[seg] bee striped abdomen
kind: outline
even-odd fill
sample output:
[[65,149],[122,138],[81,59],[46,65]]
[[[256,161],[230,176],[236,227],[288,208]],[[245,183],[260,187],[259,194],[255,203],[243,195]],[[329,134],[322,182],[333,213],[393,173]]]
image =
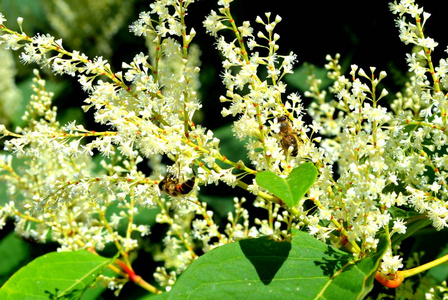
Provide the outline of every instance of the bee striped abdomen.
[[282,137],[281,142],[282,147],[285,152],[287,152],[290,146],[291,147],[292,146],[291,156],[296,157],[298,153],[298,148],[300,141],[298,135],[293,133],[287,136]]
[[159,186],[160,190],[171,196],[176,197],[188,194],[193,190],[195,183],[195,176],[189,179],[182,183],[179,183],[179,180],[175,178],[171,175],[167,175],[159,184]]
[[195,177],[193,177],[181,184],[176,185],[175,189],[181,194],[184,195],[190,193],[193,189],[195,182]]

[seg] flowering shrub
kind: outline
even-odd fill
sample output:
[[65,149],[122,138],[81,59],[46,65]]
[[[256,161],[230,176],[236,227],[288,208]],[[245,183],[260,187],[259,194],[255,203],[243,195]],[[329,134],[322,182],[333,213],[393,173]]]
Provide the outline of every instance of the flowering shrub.
[[[407,55],[410,75],[402,91],[393,96],[390,104],[384,101],[389,92],[379,84],[388,74],[373,67],[368,70],[352,65],[349,74],[343,74],[339,55],[327,56],[327,76],[333,83],[325,90],[320,88],[321,80],[312,74],[308,79],[310,89],[303,95],[314,100],[307,109],[298,93],[286,94],[285,75],[295,72],[296,54],[281,52],[275,30],[282,18],[268,13],[255,19],[259,32],[247,21],[237,24],[231,14],[230,1],[218,1],[219,10],[210,12],[203,23],[207,33],[216,38],[216,46],[223,58],[221,77],[227,93],[220,97],[222,116],[231,120],[233,136],[243,142],[247,151],[235,162],[228,158],[214,132],[194,122],[202,104],[199,95],[200,52],[194,41],[196,31],[188,26],[188,11],[194,8],[193,0],[160,0],[153,3],[130,27],[131,32],[149,41],[149,54],[137,53],[131,62],[123,62],[121,71],[115,71],[103,57],[90,58],[81,52],[66,50],[61,40],[44,33],[29,37],[22,29],[22,19],[18,19],[20,30],[15,32],[4,25],[5,17],[0,13],[1,44],[7,49],[20,50],[21,62],[51,69],[54,74],[75,76],[87,95],[82,110],[93,113],[95,121],[109,130],[94,131],[74,120],[63,125],[59,122],[51,93],[39,71],[34,71],[33,94],[23,116],[24,126],[15,129],[0,124],[0,135],[4,142],[4,151],[0,157],[0,175],[9,199],[0,208],[0,228],[9,218],[13,218],[16,233],[39,243],[56,242],[59,251],[37,259],[11,277],[0,291],[5,297],[19,292],[55,296],[79,296],[95,282],[118,292],[129,280],[154,293],[168,292],[171,297],[210,297],[215,294],[239,297],[255,293],[266,298],[274,292],[287,298],[302,295],[306,298],[363,298],[371,291],[375,279],[387,287],[400,287],[404,296],[412,286],[400,285],[404,279],[446,261],[446,257],[411,269],[404,269],[400,243],[430,223],[437,231],[448,227],[446,173],[448,169],[446,124],[448,69],[447,60],[432,62],[432,52],[438,44],[423,31],[429,15],[412,0],[390,3],[402,41],[417,46],[419,50]],[[233,208],[224,220],[219,219],[199,192],[202,187],[220,183],[246,190],[247,196],[233,199]],[[135,274],[136,252],[149,247],[154,260],[162,262],[152,274]],[[162,243],[148,245],[148,237],[161,223],[166,225]],[[45,269],[40,285],[21,290],[19,283],[28,280],[31,284]],[[446,288],[439,284],[427,292],[428,297],[443,294]],[[142,220],[142,211],[156,216],[153,221]],[[256,216],[252,207],[265,211],[264,217]],[[150,173],[142,172],[143,163],[150,166]],[[312,117],[312,123],[304,122],[306,114]],[[77,269],[71,275],[67,268]]]

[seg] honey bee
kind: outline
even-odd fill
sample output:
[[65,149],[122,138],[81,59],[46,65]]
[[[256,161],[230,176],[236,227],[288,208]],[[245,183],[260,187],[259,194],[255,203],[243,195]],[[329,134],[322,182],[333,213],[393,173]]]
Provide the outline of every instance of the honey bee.
[[166,176],[159,184],[159,189],[169,195],[173,197],[176,197],[189,194],[193,189],[195,182],[196,177],[193,169],[194,176],[189,179],[185,181],[182,183],[179,182],[179,177],[176,178],[175,176],[171,175],[171,174]]
[[278,122],[280,125],[280,130],[279,135],[280,133],[281,138],[280,142],[284,152],[287,153],[289,147],[292,147],[291,156],[296,157],[298,153],[298,147],[302,144],[302,140],[299,136],[298,132],[293,128],[290,121],[287,116],[284,115],[278,118]]

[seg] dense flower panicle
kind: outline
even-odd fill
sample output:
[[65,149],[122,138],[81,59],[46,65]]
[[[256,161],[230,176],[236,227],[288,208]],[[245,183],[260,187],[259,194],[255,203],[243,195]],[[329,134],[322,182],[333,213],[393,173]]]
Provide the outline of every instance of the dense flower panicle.
[[19,107],[23,100],[20,91],[15,84],[15,76],[17,72],[15,68],[15,65],[11,51],[5,50],[7,49],[0,48],[0,61],[2,61],[2,67],[0,70],[0,89],[3,91],[0,95],[0,124],[9,124],[12,120],[12,116],[15,115]]
[[[17,158],[29,159],[27,171],[16,173],[11,165],[11,156],[5,156],[0,165],[6,173],[10,195],[18,202],[1,208],[0,225],[10,216],[21,215],[17,220],[16,227],[19,234],[44,242],[49,231],[51,240],[58,242],[62,251],[90,248],[101,250],[110,242],[120,246],[120,250],[126,253],[139,246],[137,239],[115,233],[120,223],[129,222],[137,214],[136,205],[163,208],[156,221],[168,224],[171,228],[167,234],[163,251],[155,256],[164,260],[166,268],[176,268],[179,274],[195,258],[193,237],[201,240],[205,251],[237,239],[261,234],[256,228],[249,228],[248,214],[237,201],[236,216],[230,216],[225,235],[220,233],[213,221],[211,211],[199,204],[196,194],[199,188],[196,183],[189,194],[177,199],[160,191],[158,185],[167,172],[181,183],[194,176],[197,182],[207,184],[222,181],[234,187],[239,183],[233,172],[235,166],[228,169],[216,169],[215,159],[226,160],[219,151],[219,141],[212,132],[192,122],[193,114],[202,107],[197,96],[200,51],[190,43],[195,33],[192,29],[187,35],[182,11],[193,1],[183,1],[182,7],[176,2],[161,1],[152,6],[150,13],[142,13],[139,20],[130,28],[138,35],[144,35],[153,41],[149,56],[137,54],[131,63],[123,63],[123,72],[113,72],[108,62],[100,56],[92,59],[77,51],[67,52],[60,41],[49,35],[37,35],[32,38],[11,31],[1,39],[7,48],[22,48],[21,60],[25,63],[37,63],[51,68],[55,74],[77,76],[82,87],[88,94],[83,110],[94,109],[95,122],[109,126],[110,131],[100,132],[89,131],[75,121],[61,125],[56,120],[56,110],[51,107],[52,94],[45,92],[45,82],[36,71],[35,94],[24,117],[28,125],[14,133],[2,128],[2,136],[12,134],[13,138],[5,142],[5,150],[12,152]],[[143,157],[147,158],[154,172],[148,178],[139,171],[137,167]],[[143,235],[149,234],[149,227],[129,223],[127,233],[139,232]],[[101,160],[102,172],[95,171],[92,157],[96,151],[108,159]],[[171,167],[163,168],[160,155],[167,155],[176,161]],[[110,205],[117,205],[121,212],[106,218],[105,212]],[[207,220],[205,226],[191,220],[197,213]],[[196,161],[201,158],[206,165],[194,172]],[[248,36],[251,31],[246,22],[242,27]],[[29,230],[29,221],[39,224],[35,229]],[[182,43],[168,35],[183,36]],[[186,233],[193,229],[192,237]],[[211,241],[216,236],[219,242]],[[243,218],[244,225],[238,223]]]
[[[444,174],[446,174],[445,154],[442,146],[447,140],[444,130],[446,122],[446,95],[440,91],[440,78],[446,78],[445,60],[440,60],[440,66],[433,66],[430,54],[437,45],[432,39],[423,35],[423,26],[429,15],[411,1],[390,4],[392,11],[400,15],[397,24],[403,42],[416,44],[426,50],[407,55],[409,70],[412,74],[403,92],[398,93],[391,105],[392,112],[381,106],[378,100],[387,95],[387,90],[375,95],[375,88],[385,75],[382,71],[377,78],[371,68],[372,77],[357,66],[352,66],[350,82],[340,74],[339,57],[327,57],[328,76],[335,80],[329,91],[334,93],[335,97],[330,103],[323,96],[325,91],[313,90],[306,95],[316,100],[310,107],[310,115],[317,121],[322,123],[322,132],[328,136],[321,144],[331,155],[331,160],[338,162],[340,176],[335,185],[334,190],[342,191],[342,198],[333,194],[320,194],[319,200],[322,205],[329,208],[335,218],[350,224],[348,239],[362,242],[362,247],[367,250],[375,247],[377,234],[389,226],[392,216],[386,208],[411,206],[416,212],[428,215],[436,229],[446,228],[446,184]],[[398,256],[383,257],[382,273],[393,273],[402,266]],[[392,233],[405,233],[407,228],[401,220],[395,219]],[[312,188],[314,198],[319,194],[319,185]],[[325,220],[325,209],[319,209],[320,217]],[[400,188],[398,194],[392,187],[405,187],[406,193]],[[408,21],[406,15],[410,15],[414,21]],[[419,21],[423,14],[423,23]],[[370,81],[370,86],[364,80]]]
[[[322,81],[312,74],[308,79],[310,87],[304,96],[314,99],[306,112],[301,97],[295,93],[286,96],[284,77],[292,72],[298,57],[293,53],[281,55],[279,49],[280,36],[274,32],[281,18],[267,13],[254,22],[263,29],[257,31],[248,20],[236,25],[230,11],[230,1],[218,1],[218,12],[212,11],[203,23],[207,32],[216,38],[216,47],[223,56],[221,78],[227,92],[219,98],[224,104],[221,116],[234,118],[232,129],[235,138],[245,142],[250,166],[229,160],[221,152],[219,139],[208,129],[194,122],[194,116],[202,107],[199,97],[200,49],[192,43],[196,31],[187,27],[185,19],[191,1],[160,0],[151,4],[129,28],[135,35],[145,37],[149,46],[148,54],[137,53],[131,62],[122,62],[122,71],[114,71],[107,60],[99,56],[92,59],[80,52],[64,50],[62,40],[41,33],[31,38],[2,26],[1,44],[7,49],[22,50],[20,57],[23,63],[48,67],[57,75],[66,74],[77,78],[87,97],[82,110],[92,110],[96,122],[108,127],[108,131],[94,132],[73,121],[62,125],[57,120],[57,110],[52,104],[53,95],[45,89],[45,82],[35,70],[34,93],[23,117],[25,125],[12,131],[0,124],[0,138],[6,137],[4,150],[9,153],[0,155],[0,179],[6,183],[11,201],[0,208],[0,229],[9,217],[15,217],[17,233],[43,243],[48,239],[58,242],[62,251],[90,248],[101,250],[112,242],[123,255],[142,246],[134,233],[143,236],[151,232],[150,226],[135,224],[135,218],[141,208],[158,209],[156,222],[168,225],[162,248],[155,251],[154,259],[165,262],[153,276],[168,291],[180,273],[202,252],[244,238],[268,235],[280,240],[289,237],[289,229],[306,227],[316,238],[340,247],[347,241],[352,246],[355,256],[362,257],[376,250],[380,233],[405,234],[407,229],[403,216],[410,209],[427,216],[438,230],[448,228],[447,187],[448,157],[445,152],[448,99],[442,90],[448,87],[448,63],[444,58],[436,66],[430,57],[438,43],[423,33],[429,14],[411,0],[390,3],[390,10],[398,16],[396,22],[402,42],[421,46],[421,51],[407,55],[406,59],[411,75],[403,90],[392,96],[379,86],[387,74],[372,67],[367,71],[353,63],[347,75],[341,74],[340,55],[326,56],[328,76],[333,82],[327,90],[320,90]],[[240,179],[247,175],[269,170],[284,178],[305,161],[312,161],[319,169],[319,177],[296,208],[280,207],[253,178],[246,181]],[[220,183],[233,187],[240,186],[256,196],[253,205],[266,211],[266,218],[250,216],[245,198],[234,198],[232,211],[220,227],[215,214],[197,195],[202,186]],[[393,273],[402,267],[402,259],[389,248],[380,268],[383,274]],[[121,285],[113,279],[104,278],[113,289],[121,289]],[[137,165],[149,163],[151,174],[144,174]],[[229,39],[220,34],[229,29],[235,38]],[[307,112],[313,119],[312,124],[305,124],[304,117]],[[393,99],[390,108],[383,103],[386,96]],[[128,227],[125,235],[118,232],[123,224]],[[109,214],[109,207],[117,207],[117,212]],[[165,166],[165,157],[174,162]],[[24,168],[14,165],[23,160]],[[0,25],[6,20],[0,13]],[[314,206],[309,210],[310,200]]]
[[[222,78],[227,90],[226,97],[221,98],[221,102],[230,102],[230,106],[222,108],[222,116],[238,116],[238,120],[234,122],[233,129],[236,137],[241,140],[250,138],[246,145],[248,152],[248,157],[258,170],[272,169],[280,173],[280,167],[289,164],[293,167],[297,165],[297,161],[286,162],[286,158],[278,141],[278,130],[275,124],[278,117],[287,114],[296,115],[295,123],[299,124],[302,132],[309,131],[300,120],[303,113],[299,98],[295,99],[293,107],[288,101],[284,106],[281,99],[285,91],[285,85],[281,80],[285,74],[290,73],[296,60],[295,54],[283,55],[277,55],[279,35],[272,33],[275,27],[282,19],[277,16],[274,21],[270,20],[271,15],[266,13],[266,21],[259,16],[256,21],[264,26],[266,33],[260,31],[257,36],[261,41],[256,41],[253,34],[254,30],[247,21],[242,26],[236,27],[228,10],[220,9],[218,14],[214,11],[208,16],[204,24],[208,32],[217,38],[217,48],[224,55],[223,65],[224,71]],[[218,36],[218,32],[224,29],[232,29],[237,34],[236,39],[229,42],[222,36]],[[253,48],[267,49],[267,56],[262,56],[260,52],[255,52]],[[262,68],[266,70],[266,78],[259,78]],[[251,50],[254,52],[247,52],[246,46]],[[307,157],[306,153],[303,153],[302,157]],[[244,38],[248,38],[247,45]],[[242,92],[247,88],[249,92]],[[304,146],[301,150],[308,149]]]

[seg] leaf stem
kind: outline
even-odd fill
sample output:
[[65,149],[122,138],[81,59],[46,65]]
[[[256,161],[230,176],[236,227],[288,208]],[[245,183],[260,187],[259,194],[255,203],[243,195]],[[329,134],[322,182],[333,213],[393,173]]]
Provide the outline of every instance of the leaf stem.
[[143,288],[154,294],[160,294],[163,292],[158,289],[144,280],[141,276],[137,275],[132,268],[128,267],[125,263],[120,260],[117,259],[116,261],[127,275],[129,280],[133,282]]
[[404,278],[410,277],[428,270],[441,264],[448,262],[448,254],[444,256],[432,261],[420,266],[407,270],[400,272],[402,273]]

